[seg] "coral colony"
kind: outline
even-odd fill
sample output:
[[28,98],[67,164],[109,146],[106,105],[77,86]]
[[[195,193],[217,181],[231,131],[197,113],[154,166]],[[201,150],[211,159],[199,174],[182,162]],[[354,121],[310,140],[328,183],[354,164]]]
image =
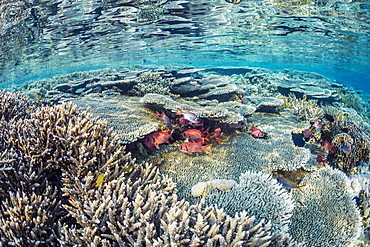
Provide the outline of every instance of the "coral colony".
[[329,79],[314,73],[294,71],[274,71],[256,68],[238,68],[239,75],[225,69],[176,69],[105,70],[57,76],[50,79],[31,82],[13,89],[22,93],[0,92],[0,146],[1,150],[0,171],[0,246],[280,246],[366,246],[369,242],[370,202],[369,181],[370,129],[365,111],[357,112],[350,108],[358,98],[345,96],[352,89],[332,83]]

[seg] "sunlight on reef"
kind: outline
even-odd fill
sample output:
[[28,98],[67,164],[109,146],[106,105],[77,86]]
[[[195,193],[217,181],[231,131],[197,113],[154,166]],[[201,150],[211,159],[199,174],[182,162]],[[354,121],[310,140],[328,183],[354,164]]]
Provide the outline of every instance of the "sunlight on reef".
[[[366,244],[368,240],[368,218],[369,144],[368,108],[361,98],[355,98],[366,106],[357,112],[349,107],[354,104],[340,94],[357,95],[355,91],[317,74],[289,70],[277,71],[246,67],[235,69],[215,68],[211,70],[190,68],[177,70],[111,69],[70,74],[11,87],[13,92],[1,92],[1,172],[0,194],[3,203],[0,209],[0,239],[3,245],[31,245],[36,243],[59,246],[90,245],[166,246],[170,245],[189,246],[230,246],[235,245],[268,246],[316,246],[316,240],[326,246],[346,246]],[[296,82],[301,80],[311,81],[303,86]],[[38,229],[30,227],[24,230],[28,225],[37,225]],[[34,99],[29,99],[20,92]]]

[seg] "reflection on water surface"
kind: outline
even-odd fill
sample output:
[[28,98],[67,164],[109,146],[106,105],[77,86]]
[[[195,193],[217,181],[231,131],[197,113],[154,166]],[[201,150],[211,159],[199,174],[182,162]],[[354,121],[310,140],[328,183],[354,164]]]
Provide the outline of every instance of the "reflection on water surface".
[[34,77],[46,77],[51,75],[112,65],[137,64],[143,63],[160,65],[183,64],[199,66],[233,66],[237,65],[260,66],[272,68],[290,68],[315,71],[340,79],[349,79],[356,83],[351,74],[356,75],[357,80],[370,80],[363,74],[369,65],[369,3],[358,1],[322,1],[284,1],[280,0],[242,1],[238,4],[223,0],[211,1],[204,0],[196,1],[168,1],[164,0],[152,1],[139,0],[135,1],[112,1],[102,0],[80,1],[65,1],[47,0],[21,1],[11,0],[1,4],[0,34],[1,44],[1,81],[20,81]]

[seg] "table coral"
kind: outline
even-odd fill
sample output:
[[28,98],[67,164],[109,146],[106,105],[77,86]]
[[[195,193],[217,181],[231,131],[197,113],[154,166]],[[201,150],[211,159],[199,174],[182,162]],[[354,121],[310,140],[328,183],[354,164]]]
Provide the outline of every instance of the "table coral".
[[143,105],[138,97],[117,96],[113,98],[109,97],[105,98],[95,97],[85,97],[73,100],[73,102],[83,109],[87,109],[95,115],[105,119],[108,121],[108,127],[114,128],[115,132],[123,143],[127,144],[138,140],[153,132],[158,131],[162,125],[164,127],[163,122],[156,118],[152,112]]
[[360,235],[361,229],[361,220],[360,213],[353,200],[353,195],[350,186],[350,181],[344,173],[338,170],[328,167],[312,173],[305,176],[300,183],[306,185],[302,190],[304,193],[297,191],[292,195],[299,205],[294,210],[290,225],[290,233],[298,242],[305,242],[307,247],[314,246],[339,247],[352,246]]
[[291,196],[276,180],[266,173],[260,172],[255,172],[246,171],[239,178],[240,183],[225,193],[213,190],[208,190],[204,198],[206,205],[216,205],[220,208],[224,209],[227,214],[234,215],[240,212],[246,212],[247,215],[256,217],[257,221],[263,219],[271,222],[271,230],[275,232],[288,232],[288,227],[289,219],[292,215],[292,212],[295,204]]

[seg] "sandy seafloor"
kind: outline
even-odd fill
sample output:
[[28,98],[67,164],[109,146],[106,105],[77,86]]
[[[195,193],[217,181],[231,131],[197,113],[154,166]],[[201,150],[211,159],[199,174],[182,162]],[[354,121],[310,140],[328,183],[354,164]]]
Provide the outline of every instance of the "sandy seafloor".
[[[261,68],[221,68],[207,69],[187,67],[183,68],[126,68],[120,67],[95,71],[79,72],[30,82],[23,85],[10,87],[10,91],[22,92],[46,106],[71,101],[83,109],[88,109],[94,116],[105,118],[138,163],[148,162],[158,166],[162,175],[169,176],[177,183],[178,197],[197,204],[203,199],[207,205],[218,205],[231,215],[244,210],[259,219],[265,218],[272,221],[273,229],[289,232],[296,240],[310,246],[369,246],[368,217],[370,171],[368,166],[370,150],[369,142],[370,124],[369,94],[346,86],[344,82],[332,81],[318,74],[291,70],[274,71]],[[205,138],[201,152],[191,154],[180,151],[178,146],[192,142],[182,134],[191,128],[201,131]],[[172,137],[166,144],[158,140],[160,149],[150,146],[151,139],[147,137],[159,131],[169,133],[173,129]],[[187,118],[178,109],[186,113],[187,109],[202,120],[202,124],[180,124],[178,119]],[[170,128],[155,112],[164,113],[170,118]],[[263,137],[254,136],[251,132],[253,126],[263,132]],[[218,127],[223,131],[219,140],[213,134]],[[197,195],[193,186],[203,182]],[[275,186],[283,186],[283,193]],[[203,149],[209,145],[210,153]],[[284,179],[280,185],[276,178]],[[288,202],[293,202],[295,206],[291,207]],[[267,178],[260,174],[270,174]],[[257,181],[266,181],[259,185]],[[325,143],[333,146],[328,148]]]

